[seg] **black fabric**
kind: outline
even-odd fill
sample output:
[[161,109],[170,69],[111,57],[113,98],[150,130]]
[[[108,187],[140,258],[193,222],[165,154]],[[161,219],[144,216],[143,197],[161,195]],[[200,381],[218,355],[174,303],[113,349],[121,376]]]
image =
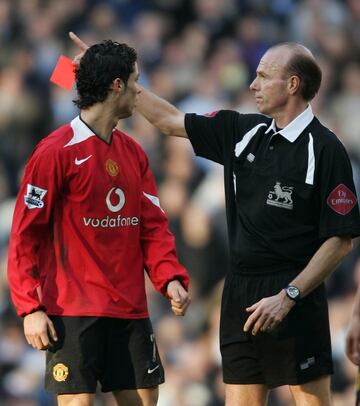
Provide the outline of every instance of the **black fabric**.
[[263,384],[267,385],[269,389],[284,385],[301,385],[327,375],[331,375],[333,372],[330,349],[326,346],[319,345],[319,341],[316,341],[317,346],[314,346],[312,341],[308,341],[306,345],[300,338],[295,337],[279,340],[269,335],[263,335],[254,340],[229,344],[221,348],[223,372],[223,379],[226,384]]
[[[222,299],[220,327],[220,345],[241,341],[247,341],[249,338],[249,333],[243,332],[243,327],[249,315],[245,309],[263,298],[275,295],[288,285],[291,280],[300,272],[296,269],[288,271],[281,271],[273,269],[272,272],[267,271],[265,274],[260,273],[256,275],[252,274],[230,273],[226,276]],[[312,336],[325,337],[330,340],[328,321],[328,311],[325,288],[322,284],[293,307],[278,328],[272,335],[281,339],[285,337],[290,337],[298,335],[305,337],[304,332],[308,335]]]
[[[272,387],[287,384],[299,384],[312,380],[319,376],[332,373],[331,348],[326,294],[324,285],[320,286],[294,306],[276,330],[270,333],[259,332],[256,336],[243,332],[243,327],[249,315],[245,309],[264,297],[272,296],[277,293],[291,281],[297,273],[296,269],[288,272],[278,271],[271,273],[252,275],[246,275],[239,273],[229,274],[226,278],[222,302],[220,334],[220,344],[223,362],[224,382],[229,383],[264,383]],[[305,363],[309,358],[311,363],[307,369]],[[305,368],[301,369],[303,363]],[[315,362],[311,364],[313,358]]]
[[[99,381],[104,392],[126,389],[148,388],[164,383],[164,371],[159,357],[151,324],[149,319],[127,319],[88,317],[50,316],[54,324],[59,339],[47,353],[46,360],[45,388],[50,392],[57,394],[72,393],[95,393]],[[64,369],[64,365],[67,369],[67,379],[55,379],[54,374],[60,368]]]
[[[271,123],[271,118],[258,114],[240,114],[236,112],[223,110],[210,117],[191,114],[185,115],[185,124],[188,135],[196,154],[224,165],[224,177],[231,263],[231,268],[266,269],[278,268],[287,269],[292,267],[303,268],[326,239],[333,236],[348,235],[356,236],[360,234],[360,221],[359,210],[356,200],[351,165],[344,147],[334,134],[322,125],[315,116],[295,141],[291,142],[280,134],[266,133]],[[338,185],[345,185],[353,202],[353,208],[346,214],[336,212],[328,203],[331,193],[335,193]],[[313,184],[306,182],[309,165],[309,143],[313,145],[315,171]],[[245,149],[238,148],[245,143]]]

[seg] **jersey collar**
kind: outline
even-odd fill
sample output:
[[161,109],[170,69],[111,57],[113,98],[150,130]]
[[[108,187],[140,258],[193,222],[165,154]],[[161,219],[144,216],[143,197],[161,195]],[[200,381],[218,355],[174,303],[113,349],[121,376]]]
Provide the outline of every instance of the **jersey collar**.
[[73,136],[69,142],[63,147],[65,147],[79,143],[89,138],[90,137],[95,135],[93,131],[81,120],[81,119],[79,115],[72,120],[70,124],[73,131]]
[[267,135],[272,129],[276,133],[278,133],[288,140],[290,142],[294,142],[300,135],[309,124],[310,124],[314,117],[311,106],[309,104],[308,107],[299,115],[284,128],[279,131],[276,130],[275,120],[273,119],[269,128],[265,132]]

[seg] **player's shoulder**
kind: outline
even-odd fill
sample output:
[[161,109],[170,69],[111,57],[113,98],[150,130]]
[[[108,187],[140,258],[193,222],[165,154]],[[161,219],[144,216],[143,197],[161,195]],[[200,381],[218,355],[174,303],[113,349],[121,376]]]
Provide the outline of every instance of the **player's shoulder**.
[[53,131],[39,142],[35,148],[32,155],[39,155],[37,154],[46,155],[50,155],[59,153],[72,137],[73,135],[73,130],[70,123],[66,123]]
[[113,133],[113,137],[114,142],[118,142],[122,144],[124,148],[126,148],[129,153],[133,153],[141,156],[145,156],[145,153],[141,145],[132,137],[125,132],[116,128]]

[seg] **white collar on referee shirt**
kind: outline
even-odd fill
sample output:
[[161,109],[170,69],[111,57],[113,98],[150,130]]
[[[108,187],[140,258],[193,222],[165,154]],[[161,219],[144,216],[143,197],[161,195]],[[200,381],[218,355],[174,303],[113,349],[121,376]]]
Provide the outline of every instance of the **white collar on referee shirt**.
[[272,129],[276,133],[280,134],[290,142],[294,142],[308,125],[310,124],[314,117],[314,115],[310,103],[307,108],[284,128],[279,131],[277,131],[276,127],[275,120],[273,119],[269,128],[265,132],[265,134],[269,133]]

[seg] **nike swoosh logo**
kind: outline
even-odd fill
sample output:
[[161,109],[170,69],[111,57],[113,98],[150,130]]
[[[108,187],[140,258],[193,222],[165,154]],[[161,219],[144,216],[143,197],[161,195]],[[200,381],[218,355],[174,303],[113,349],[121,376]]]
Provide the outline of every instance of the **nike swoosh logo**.
[[160,367],[159,363],[156,367],[152,368],[153,369],[148,368],[147,372],[148,374],[152,374],[154,371]]
[[75,158],[75,163],[76,165],[80,165],[92,157],[92,155],[89,156],[83,159],[77,160],[79,159]]

